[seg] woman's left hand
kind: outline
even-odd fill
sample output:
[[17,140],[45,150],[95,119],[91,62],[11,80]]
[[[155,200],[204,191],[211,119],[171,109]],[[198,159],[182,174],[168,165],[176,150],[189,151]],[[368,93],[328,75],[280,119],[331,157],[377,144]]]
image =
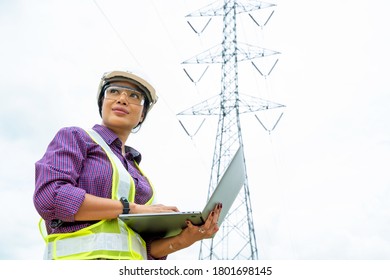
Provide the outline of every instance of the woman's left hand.
[[174,252],[190,246],[196,242],[200,240],[213,237],[215,233],[219,230],[218,221],[222,208],[222,204],[218,202],[215,208],[211,212],[208,217],[204,224],[200,226],[196,226],[189,221],[187,221],[187,227],[182,230],[180,234],[173,237],[158,239],[154,240],[151,245],[151,255],[156,258],[160,258]]
[[202,226],[198,226],[194,225],[189,221],[187,221],[187,228],[184,229],[181,234],[185,241],[186,242],[190,242],[191,244],[197,241],[204,239],[213,237],[215,233],[219,230],[218,221],[222,208],[222,204],[218,203],[210,214],[205,222]]

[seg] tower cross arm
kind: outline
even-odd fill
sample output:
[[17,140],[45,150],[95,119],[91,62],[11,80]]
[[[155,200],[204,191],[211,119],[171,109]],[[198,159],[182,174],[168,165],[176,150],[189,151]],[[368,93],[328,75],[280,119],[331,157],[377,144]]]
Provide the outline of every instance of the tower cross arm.
[[[250,113],[265,110],[278,108],[286,106],[284,105],[267,100],[261,98],[243,94],[240,94],[238,98],[238,103],[231,100],[226,100],[224,109],[228,111],[235,108],[239,105],[239,114]],[[177,114],[178,115],[206,115],[204,116],[213,115],[219,115],[221,111],[220,95],[216,95],[193,106]],[[232,108],[226,108],[226,106],[230,106]]]
[[[261,1],[253,0],[240,1],[236,0],[236,13],[238,14],[242,13],[246,13],[262,9],[272,7],[277,5],[274,4]],[[224,16],[224,2],[223,0],[221,1],[217,1],[200,9],[189,14],[185,17],[189,17],[212,16]]]
[[178,115],[218,115],[220,111],[220,99],[219,95],[216,95],[193,106],[177,114]]
[[[238,43],[234,53],[237,57],[237,61],[244,61],[251,60],[268,56],[280,54],[279,52],[251,45],[243,43]],[[222,56],[223,50],[222,45],[217,45],[181,63],[184,64],[202,64],[225,63]]]
[[252,96],[243,94],[240,94],[239,99],[239,110],[240,114],[247,113],[252,113],[254,112],[266,110],[284,107],[286,106],[275,102],[274,102],[257,97]]

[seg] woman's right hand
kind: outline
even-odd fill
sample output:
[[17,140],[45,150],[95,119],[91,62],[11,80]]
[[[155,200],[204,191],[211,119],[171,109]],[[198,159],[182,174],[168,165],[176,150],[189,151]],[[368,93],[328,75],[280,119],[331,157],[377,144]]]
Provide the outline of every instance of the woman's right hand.
[[[119,214],[121,214],[123,210],[123,204],[118,200],[116,200],[94,196],[87,193],[83,202],[77,213],[75,214],[74,219],[76,221],[88,221],[95,220],[110,219],[117,218]],[[130,203],[130,213],[153,213],[176,212],[180,211],[174,206],[166,206],[161,204],[147,205],[142,205],[134,203]]]
[[179,211],[177,207],[175,206],[168,206],[161,204],[145,205],[133,203],[130,203],[130,213],[134,214],[145,213],[160,213],[173,212],[177,212]]

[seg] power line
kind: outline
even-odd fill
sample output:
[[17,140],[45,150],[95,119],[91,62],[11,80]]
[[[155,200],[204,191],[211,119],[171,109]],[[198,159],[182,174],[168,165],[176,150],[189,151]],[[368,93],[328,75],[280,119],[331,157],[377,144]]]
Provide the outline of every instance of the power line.
[[141,69],[142,67],[143,66],[139,62],[135,56],[132,52],[128,45],[127,45],[125,41],[112,23],[109,18],[104,12],[103,10],[99,5],[96,0],[93,0],[94,3],[109,25],[123,45],[131,57]]

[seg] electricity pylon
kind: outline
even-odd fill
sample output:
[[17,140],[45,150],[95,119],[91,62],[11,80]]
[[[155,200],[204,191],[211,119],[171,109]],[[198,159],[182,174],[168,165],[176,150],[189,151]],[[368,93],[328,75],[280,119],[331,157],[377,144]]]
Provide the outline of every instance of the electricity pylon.
[[[186,16],[193,17],[205,16],[209,17],[222,16],[223,20],[223,40],[221,45],[210,49],[182,63],[183,64],[221,64],[221,89],[219,94],[196,105],[178,114],[179,115],[202,115],[209,116],[214,115],[218,116],[218,123],[209,184],[208,196],[209,198],[238,148],[243,146],[243,140],[241,131],[240,114],[283,107],[282,105],[256,97],[240,94],[238,82],[238,62],[279,54],[278,52],[245,44],[239,44],[237,40],[236,21],[237,14],[246,13],[261,9],[276,6],[273,4],[256,1],[226,0],[212,4]],[[244,185],[215,237],[209,240],[203,240],[200,245],[199,259],[258,259],[258,252],[252,212],[252,207],[247,173],[245,164],[245,180]],[[189,72],[183,69],[191,79]],[[256,70],[262,74],[254,63]],[[189,22],[193,30],[196,31]]]

